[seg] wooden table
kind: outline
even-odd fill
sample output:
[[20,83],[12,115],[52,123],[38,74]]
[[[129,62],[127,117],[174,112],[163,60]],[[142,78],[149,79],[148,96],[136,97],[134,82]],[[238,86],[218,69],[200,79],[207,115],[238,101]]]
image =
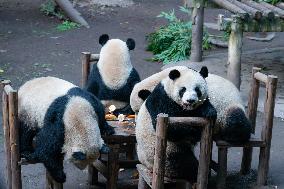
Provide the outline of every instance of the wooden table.
[[[104,136],[103,138],[105,142],[111,149],[110,153],[105,155],[107,157],[102,156],[92,165],[90,165],[88,169],[89,175],[88,181],[90,186],[98,183],[98,171],[107,179],[106,188],[109,189],[117,189],[117,182],[119,170],[121,168],[135,168],[139,161],[134,159],[135,155],[136,136],[135,135],[135,127],[133,122],[126,122],[120,123],[117,121],[108,121],[109,125],[115,128],[115,134],[110,136]],[[126,153],[126,158],[122,159],[119,159],[119,154]]]

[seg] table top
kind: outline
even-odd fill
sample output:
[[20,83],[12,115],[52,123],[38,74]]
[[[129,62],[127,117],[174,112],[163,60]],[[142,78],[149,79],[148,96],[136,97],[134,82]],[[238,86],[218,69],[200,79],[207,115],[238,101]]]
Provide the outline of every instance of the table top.
[[107,121],[110,126],[114,127],[115,132],[113,135],[107,136],[103,136],[104,141],[107,143],[120,143],[131,142],[136,143],[135,128],[135,123],[130,121],[125,121],[121,122],[117,121]]

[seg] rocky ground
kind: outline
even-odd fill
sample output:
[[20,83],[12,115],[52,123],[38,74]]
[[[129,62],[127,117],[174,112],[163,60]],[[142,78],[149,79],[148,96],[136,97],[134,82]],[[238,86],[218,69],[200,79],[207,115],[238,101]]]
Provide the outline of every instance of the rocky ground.
[[[105,32],[113,38],[119,38],[125,40],[130,37],[136,40],[136,49],[131,53],[133,64],[143,79],[144,78],[161,70],[162,64],[147,62],[147,58],[151,57],[151,53],[145,51],[146,44],[145,36],[165,22],[155,16],[162,11],[168,11],[181,5],[183,1],[171,0],[143,0],[125,1],[115,0],[109,1],[113,6],[102,4],[108,1],[92,0],[98,4],[90,6],[85,6],[84,1],[76,1],[77,7],[92,28],[88,29],[82,27],[61,33],[54,28],[61,22],[56,18],[48,17],[39,12],[39,7],[45,1],[39,0],[0,0],[0,69],[5,72],[0,71],[0,77],[11,80],[15,88],[19,87],[24,82],[34,77],[50,75],[65,79],[79,85],[81,77],[80,53],[84,51],[99,52],[100,48],[98,41],[99,36]],[[244,51],[242,73],[242,92],[246,101],[247,89],[251,67],[255,65],[265,68],[266,72],[279,76],[278,100],[279,104],[279,115],[282,115],[281,105],[284,94],[283,84],[284,78],[284,45],[284,34],[277,33],[276,38],[270,42],[257,42],[244,39]],[[271,187],[284,188],[284,179],[283,151],[284,145],[283,141],[284,127],[283,119],[275,117],[274,123],[269,180]],[[230,151],[228,168],[231,174],[228,188],[245,188],[252,185],[255,178],[254,171],[248,177],[240,177],[237,173],[240,167],[241,149],[235,149]],[[42,165],[23,166],[23,188],[36,189],[44,187],[45,179],[45,173]],[[81,171],[66,162],[67,181],[63,187],[68,188],[87,188],[86,183],[87,175],[86,171]],[[215,61],[206,63],[211,72],[225,76],[225,68],[227,49],[214,49],[205,53],[209,57],[213,57]],[[3,146],[3,138],[2,127],[0,127],[0,177],[0,188],[5,188],[5,160]],[[228,13],[223,10],[206,10],[206,21],[214,21],[218,13]],[[129,179],[129,172],[122,171],[119,178],[120,181]],[[256,150],[253,161],[253,168],[256,169],[258,160]],[[273,48],[270,53],[264,53],[264,48],[269,49]],[[261,112],[258,121],[261,125],[263,118]],[[213,153],[216,159],[216,147]],[[123,185],[119,186],[123,188],[128,188]]]

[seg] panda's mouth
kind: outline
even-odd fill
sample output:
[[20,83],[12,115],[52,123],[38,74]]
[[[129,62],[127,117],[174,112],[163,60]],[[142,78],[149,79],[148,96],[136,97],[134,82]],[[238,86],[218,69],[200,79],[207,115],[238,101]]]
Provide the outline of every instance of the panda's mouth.
[[184,110],[191,110],[195,109],[196,105],[196,103],[184,103],[182,106]]

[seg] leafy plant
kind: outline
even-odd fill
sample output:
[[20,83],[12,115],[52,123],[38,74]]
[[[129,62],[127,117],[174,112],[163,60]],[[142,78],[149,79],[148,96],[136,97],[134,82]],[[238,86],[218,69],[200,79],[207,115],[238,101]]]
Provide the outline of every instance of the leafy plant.
[[80,27],[80,25],[76,23],[69,21],[64,21],[55,28],[59,31],[65,31]]
[[[154,61],[160,61],[166,64],[170,62],[175,62],[188,59],[190,55],[191,45],[192,27],[192,23],[189,21],[184,21],[177,18],[173,9],[171,12],[160,12],[162,13],[156,17],[165,18],[168,22],[168,24],[159,28],[159,29],[154,32],[149,34],[147,38],[148,43],[147,50],[153,52],[154,56],[151,60]],[[208,49],[211,47],[208,41],[208,36],[207,32],[204,32],[203,43],[203,49]],[[181,6],[179,10],[189,15],[191,11]]]
[[41,12],[48,16],[55,16],[60,19],[62,20],[66,20],[67,19],[64,14],[56,5],[54,1],[50,0],[48,0],[46,3],[42,4],[41,3],[40,10]]

